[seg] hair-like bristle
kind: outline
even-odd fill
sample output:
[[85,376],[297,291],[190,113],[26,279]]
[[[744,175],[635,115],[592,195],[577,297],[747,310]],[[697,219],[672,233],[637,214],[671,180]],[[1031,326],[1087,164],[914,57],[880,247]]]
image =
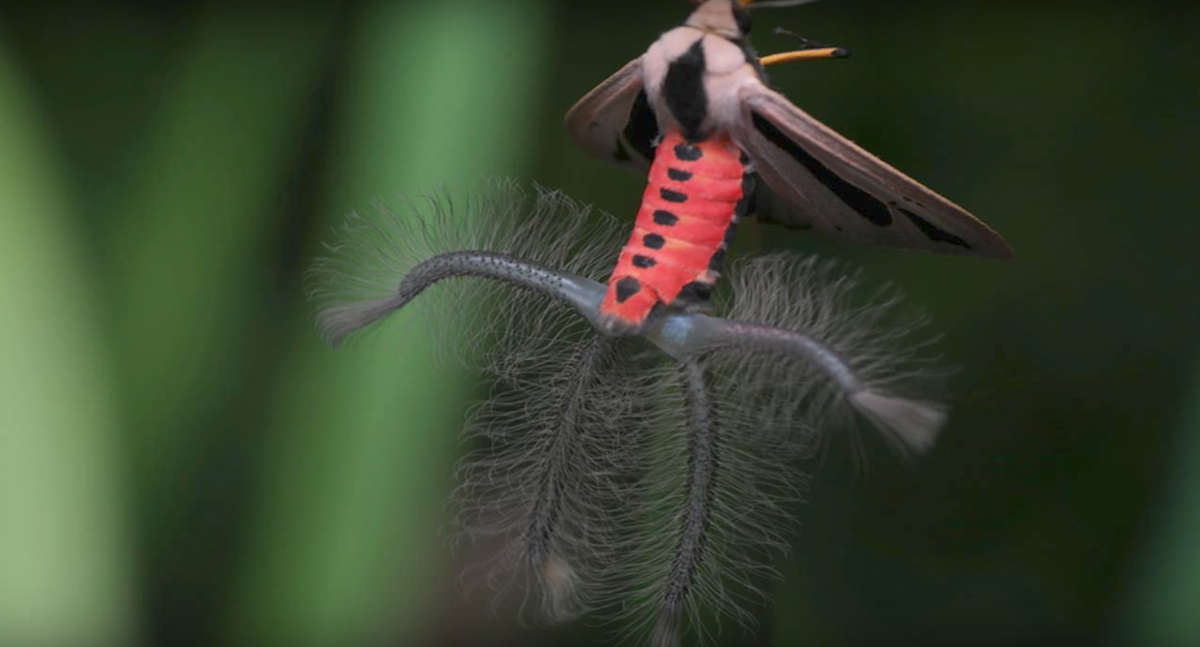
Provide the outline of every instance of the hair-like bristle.
[[945,405],[929,401],[906,399],[867,390],[850,396],[850,401],[856,409],[873,422],[892,440],[897,450],[903,454],[925,454],[932,448],[938,432],[947,419],[948,411]]
[[[494,605],[515,601],[520,615],[545,623],[561,622],[608,601],[605,582],[623,531],[619,524],[641,456],[635,450],[648,422],[643,393],[653,394],[654,371],[642,371],[644,345],[635,339],[608,339],[589,330],[544,339],[535,347],[516,340],[521,349],[490,373],[495,381],[490,398],[475,409],[467,425],[467,440],[475,447],[462,461],[458,470],[460,484],[454,495],[456,545],[495,548],[488,554],[478,554],[463,578],[469,588],[482,586],[494,592]],[[511,351],[513,342],[501,339],[500,346]]]
[[[893,388],[912,387],[932,372],[922,357],[926,342],[912,339],[923,319],[898,312],[899,299],[892,289],[857,295],[858,279],[830,262],[777,256],[743,262],[731,269],[732,298],[723,309],[728,318],[802,331],[832,350],[853,369],[867,390],[846,391],[814,365],[727,346],[693,359],[705,385],[679,379],[679,365],[667,357],[643,354],[636,339],[612,341],[624,345],[601,370],[584,372],[590,337],[549,338],[499,374],[499,386],[471,426],[486,444],[464,464],[461,525],[474,543],[505,545],[501,553],[472,571],[508,598],[536,604],[542,622],[559,621],[590,609],[615,617],[620,641],[667,647],[705,641],[715,619],[753,629],[757,608],[765,605],[779,555],[789,547],[808,480],[804,467],[834,430],[847,430],[855,410],[888,432],[887,439],[913,451],[930,447],[945,410],[932,402],[895,396]],[[542,497],[546,475],[557,471],[571,482],[560,499]],[[551,500],[559,511],[552,533],[541,534],[537,520]],[[568,457],[552,449],[567,433],[576,440]],[[588,412],[573,426],[563,426],[563,412]],[[708,426],[697,426],[699,410],[708,411]],[[567,402],[578,397],[582,410]]]
[[567,561],[553,554],[546,559],[541,571],[542,607],[542,616],[550,622],[555,623],[571,620],[581,612],[584,606],[581,596],[582,585],[578,573]]
[[[323,337],[335,346],[405,305],[408,299],[399,293],[402,279],[419,264],[445,253],[476,251],[500,253],[586,277],[605,277],[621,245],[622,228],[615,219],[574,201],[559,192],[537,188],[531,194],[512,181],[496,181],[469,188],[461,198],[449,189],[415,200],[396,200],[397,209],[380,199],[370,215],[350,213],[327,257],[319,260],[310,273],[310,293],[318,305],[317,324]],[[529,329],[560,327],[565,308],[547,308],[545,297],[495,281],[457,278],[440,283],[421,296],[420,318],[434,327],[439,344],[461,359],[478,349],[471,340],[488,340],[496,334],[513,335]],[[468,330],[469,338],[457,333]]]
[[651,647],[679,647],[682,639],[682,607],[677,605],[665,605],[660,607],[654,620],[649,643]]
[[734,346],[716,355],[727,364],[725,369],[741,377],[733,382],[740,393],[738,401],[751,402],[767,427],[800,430],[815,447],[826,442],[831,430],[846,426],[850,412],[856,411],[884,433],[886,441],[906,454],[927,452],[948,416],[948,408],[926,397],[902,397],[899,393],[935,393],[945,371],[935,367],[927,349],[937,339],[918,335],[928,322],[923,313],[902,307],[902,297],[891,285],[862,293],[860,275],[835,263],[812,257],[772,255],[737,263],[730,271],[730,299],[726,317],[803,333],[826,347],[852,370],[860,386],[852,391],[823,374],[820,367],[801,361],[783,361],[782,357],[743,352]]
[[656,647],[676,647],[679,643],[681,617],[697,582],[699,573],[706,560],[719,476],[720,451],[719,424],[713,402],[709,379],[703,366],[697,363],[687,363],[682,367],[685,402],[685,426],[687,433],[687,463],[686,482],[682,492],[682,509],[678,517],[671,560],[662,582],[652,642]]
[[923,382],[938,376],[924,356],[929,342],[914,335],[925,321],[921,315],[901,310],[899,297],[892,288],[860,294],[858,277],[831,262],[780,255],[744,261],[730,268],[729,298],[717,311],[725,318],[800,332],[829,350],[854,373],[854,389],[830,377],[825,368],[801,357],[787,357],[745,345],[722,345],[693,358],[702,371],[715,427],[712,436],[696,435],[693,388],[671,383],[669,374],[658,377],[657,414],[632,450],[644,457],[636,508],[618,523],[628,530],[621,552],[631,555],[609,572],[611,590],[632,590],[632,602],[621,605],[619,640],[633,643],[648,634],[656,647],[704,642],[715,618],[753,629],[756,606],[765,603],[767,585],[777,577],[773,565],[788,548],[807,483],[806,459],[816,458],[833,431],[852,431],[855,411],[885,431],[889,442],[910,453],[928,450],[945,418],[945,408],[929,400],[901,398],[893,389],[920,392]]
[[318,325],[323,338],[333,346],[337,346],[350,335],[367,327],[390,314],[405,304],[403,299],[398,293],[387,297],[327,307],[321,314]]
[[655,647],[702,643],[712,618],[751,629],[755,626],[755,608],[766,604],[768,585],[778,577],[773,566],[780,553],[786,551],[808,477],[802,469],[803,444],[794,440],[800,435],[761,425],[763,411],[737,400],[745,393],[716,358],[699,359],[684,371],[703,376],[701,387],[694,378],[680,382],[677,367],[656,377],[655,413],[632,448],[641,458],[641,477],[634,492],[634,506],[616,522],[625,529],[618,554],[627,555],[608,572],[608,589],[622,592],[628,600],[616,608],[618,643],[638,644],[649,634]]
[[510,600],[543,622],[561,622],[593,609],[620,619],[619,632],[626,641],[664,647],[703,642],[716,619],[752,628],[780,553],[787,550],[807,482],[804,467],[834,430],[844,428],[853,413],[882,428],[889,442],[911,455],[928,451],[947,415],[943,406],[918,395],[932,372],[924,356],[928,341],[913,339],[924,319],[903,314],[893,289],[859,295],[857,275],[818,259],[778,255],[736,263],[727,271],[729,299],[716,305],[721,317],[801,333],[844,367],[847,379],[832,379],[827,366],[734,343],[701,349],[682,366],[641,339],[600,337],[573,312],[537,293],[486,280],[452,277],[421,293],[419,307],[404,306],[415,296],[400,289],[411,269],[444,254],[472,250],[498,253],[586,277],[603,278],[616,258],[626,228],[557,194],[540,190],[530,197],[507,182],[465,202],[442,195],[398,213],[382,208],[373,219],[354,215],[333,255],[314,271],[322,332],[335,343],[402,308],[431,323],[443,345],[491,379],[492,393],[472,410],[464,436],[470,450],[459,466],[454,504],[457,546],[475,554],[463,580],[494,591],[496,606]]

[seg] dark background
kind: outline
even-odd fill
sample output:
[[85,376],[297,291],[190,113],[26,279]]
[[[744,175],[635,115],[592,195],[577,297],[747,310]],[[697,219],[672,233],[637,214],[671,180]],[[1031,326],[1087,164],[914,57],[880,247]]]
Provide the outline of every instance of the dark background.
[[[322,346],[311,324],[302,276],[341,215],[374,199],[482,176],[510,176],[551,186],[631,220],[641,181],[593,161],[571,146],[559,123],[571,103],[684,17],[687,6],[672,0],[454,0],[404,3],[63,3],[0,9],[0,344],[0,643],[99,645],[479,645],[584,644],[605,634],[585,624],[527,631],[464,600],[455,588],[456,564],[438,534],[471,376],[432,360],[424,330],[394,330],[336,353]],[[983,218],[1014,245],[1019,260],[1005,263],[834,245],[802,232],[746,227],[734,254],[779,250],[815,251],[863,265],[869,282],[893,281],[934,317],[946,363],[960,368],[950,386],[955,413],[940,446],[914,469],[884,458],[861,480],[837,453],[818,474],[773,607],[755,637],[727,631],[720,644],[825,645],[1080,643],[1176,644],[1200,638],[1200,358],[1195,337],[1200,319],[1200,212],[1195,199],[1200,100],[1197,3],[1031,2],[956,3],[832,0],[805,7],[757,13],[756,46],[765,54],[789,48],[774,25],[853,50],[852,59],[775,68],[772,78],[798,105]]]

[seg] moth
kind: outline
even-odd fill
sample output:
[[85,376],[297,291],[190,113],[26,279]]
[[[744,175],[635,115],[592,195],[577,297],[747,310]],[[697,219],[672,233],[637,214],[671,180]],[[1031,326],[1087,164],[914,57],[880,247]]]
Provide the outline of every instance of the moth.
[[[844,49],[812,46],[760,60],[749,42],[751,0],[695,0],[696,7],[683,24],[662,34],[641,57],[631,61],[577,102],[566,115],[565,124],[573,139],[590,155],[648,175],[648,181],[631,236],[621,252],[600,308],[602,328],[611,334],[637,333],[655,308],[666,306],[692,310],[703,308],[720,272],[721,262],[739,220],[749,215],[796,228],[809,228],[846,242],[995,258],[1012,258],[1013,250],[1001,236],[964,209],[912,179],[807,114],[770,85],[763,66],[777,62],[844,57]],[[753,7],[802,5],[798,2],[761,2]]]

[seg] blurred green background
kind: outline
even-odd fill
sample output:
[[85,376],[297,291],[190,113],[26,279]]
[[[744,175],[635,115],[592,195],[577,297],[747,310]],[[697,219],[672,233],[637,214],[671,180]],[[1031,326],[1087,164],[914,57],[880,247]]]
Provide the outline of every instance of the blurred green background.
[[[576,645],[606,635],[585,623],[554,629],[522,629],[464,600],[454,584],[458,566],[438,535],[472,377],[432,361],[423,327],[393,330],[346,350],[324,348],[311,324],[302,275],[346,211],[448,181],[508,175],[554,187],[632,220],[641,181],[593,161],[571,146],[559,123],[567,106],[685,16],[685,3],[672,0],[455,0],[381,3],[129,2],[4,5],[0,19],[0,645]],[[773,80],[800,106],[981,216],[1015,245],[1018,261],[1001,263],[832,245],[802,233],[747,226],[735,251],[812,250],[861,263],[872,282],[894,281],[935,318],[947,364],[961,367],[951,385],[955,414],[937,451],[914,469],[882,459],[864,481],[836,453],[816,479],[798,539],[758,635],[722,635],[725,645],[1057,644],[1183,644],[1200,638],[1200,213],[1195,196],[1200,138],[1200,8],[1195,2],[961,3],[829,0],[812,6],[757,14],[756,46],[767,54],[790,47],[773,25],[854,50],[853,59],[773,69]]]

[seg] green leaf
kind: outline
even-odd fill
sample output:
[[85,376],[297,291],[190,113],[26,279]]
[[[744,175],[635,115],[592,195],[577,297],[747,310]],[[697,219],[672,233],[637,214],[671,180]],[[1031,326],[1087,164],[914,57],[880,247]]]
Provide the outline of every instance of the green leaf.
[[118,352],[121,357],[123,398],[136,439],[146,484],[162,501],[174,498],[171,492],[159,491],[184,476],[216,412],[236,396],[259,335],[263,301],[271,288],[263,254],[271,245],[270,236],[280,228],[280,198],[293,165],[326,59],[338,11],[329,6],[301,4],[282,12],[236,4],[216,3],[204,9],[183,49],[184,53],[155,117],[147,126],[146,144],[123,202],[105,209],[112,223],[106,247],[112,267],[111,290]]
[[1125,629],[1131,644],[1152,645],[1187,645],[1200,636],[1200,616],[1197,612],[1200,596],[1200,468],[1200,389],[1200,375],[1192,387],[1188,407],[1175,436],[1175,449],[1170,454],[1165,492],[1154,516],[1156,533],[1142,548],[1141,570],[1130,589],[1133,594],[1127,613]]
[[18,76],[6,50],[0,45],[0,171],[0,293],[3,299],[0,329],[4,352],[0,356],[0,645],[127,645],[133,639],[135,610],[130,592],[126,512],[118,475],[121,469],[115,412],[111,402],[111,371],[97,319],[95,272],[83,262],[82,247],[69,228],[73,218],[60,172],[25,80]]
[[[299,317],[270,429],[272,452],[258,509],[244,585],[236,598],[231,631],[238,643],[295,645],[368,644],[413,631],[419,618],[454,588],[439,542],[439,515],[449,484],[466,385],[461,374],[434,367],[426,326],[414,325],[335,352],[322,347],[311,324]],[[477,1],[371,6],[357,21],[348,67],[350,77],[337,130],[333,199],[327,210],[333,226],[347,209],[365,206],[376,194],[405,194],[484,176],[510,175],[525,166],[535,126],[532,118],[541,44],[546,26],[540,1]]]

